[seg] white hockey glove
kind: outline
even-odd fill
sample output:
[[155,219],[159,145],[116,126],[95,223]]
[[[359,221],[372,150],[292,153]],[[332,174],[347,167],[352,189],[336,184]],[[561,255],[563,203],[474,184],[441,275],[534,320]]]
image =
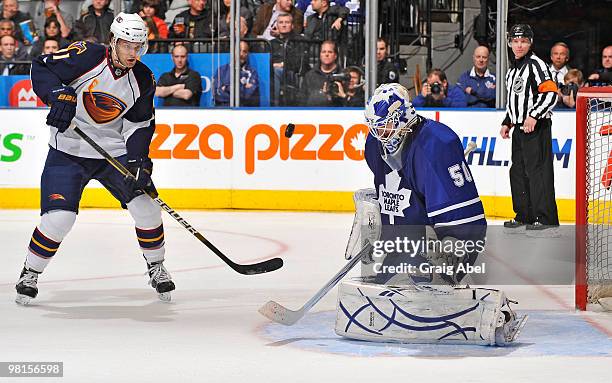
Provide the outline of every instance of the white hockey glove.
[[[358,253],[369,243],[373,245],[380,238],[381,232],[381,225],[380,207],[377,198],[376,189],[360,189],[355,192],[353,197],[355,206],[355,216],[345,252],[345,258],[349,260]],[[364,263],[372,263],[373,261],[371,254],[363,259]]]

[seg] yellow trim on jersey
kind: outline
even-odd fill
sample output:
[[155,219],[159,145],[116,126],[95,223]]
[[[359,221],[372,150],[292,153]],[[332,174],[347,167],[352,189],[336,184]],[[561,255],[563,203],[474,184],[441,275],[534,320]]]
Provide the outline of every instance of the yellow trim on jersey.
[[[322,191],[245,190],[199,189],[160,189],[160,197],[174,209],[235,209],[266,210],[319,211],[332,211],[347,212],[354,211],[352,192]],[[40,194],[39,189],[31,188],[0,188],[0,208],[11,209],[40,209]],[[514,218],[511,197],[501,196],[481,196],[486,216],[490,218]],[[98,188],[87,188],[84,192],[80,205],[81,208],[119,208],[120,204],[104,189]],[[560,221],[575,221],[575,201],[571,199],[557,199],[557,203]]]

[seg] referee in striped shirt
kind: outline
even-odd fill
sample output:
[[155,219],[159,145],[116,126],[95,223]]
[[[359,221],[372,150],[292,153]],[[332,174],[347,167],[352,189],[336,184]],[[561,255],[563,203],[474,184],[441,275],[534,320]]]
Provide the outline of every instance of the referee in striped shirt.
[[534,33],[528,24],[517,24],[512,27],[508,36],[508,44],[514,56],[511,67],[506,76],[507,99],[506,114],[500,133],[502,138],[509,139],[512,127],[512,165],[510,169],[510,179],[513,207],[515,218],[504,223],[504,227],[512,230],[525,228],[528,235],[546,236],[545,230],[558,227],[559,223],[555,198],[551,127],[551,111],[557,100],[557,86],[546,64],[531,51]]

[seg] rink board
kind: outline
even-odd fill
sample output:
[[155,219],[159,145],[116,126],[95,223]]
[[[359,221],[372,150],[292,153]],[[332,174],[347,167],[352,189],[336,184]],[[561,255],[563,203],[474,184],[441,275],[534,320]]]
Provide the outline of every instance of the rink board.
[[[352,210],[352,190],[371,186],[372,177],[362,156],[367,132],[362,110],[306,109],[231,110],[187,109],[157,109],[156,114],[157,130],[150,150],[155,164],[154,180],[165,201],[178,208],[219,208],[342,211]],[[44,122],[47,109],[1,109],[0,114],[0,187],[3,197],[0,201],[0,208],[36,208],[39,203],[38,185],[47,150],[49,134]],[[511,141],[499,139],[499,128],[504,116],[504,111],[428,110],[419,112],[424,116],[441,121],[455,130],[466,146],[469,141],[477,142],[477,149],[467,160],[489,216],[512,216],[508,174],[510,163]],[[574,219],[575,173],[575,114],[571,112],[556,112],[553,118],[553,145],[556,193],[561,219],[570,220]],[[92,183],[93,188],[85,193],[82,207],[118,207],[117,203],[96,183]],[[284,137],[284,130],[287,123],[296,123],[296,130],[291,140]]]
[[291,327],[275,323],[269,323],[259,328],[259,335],[269,341],[268,345],[285,345],[314,352],[366,357],[407,357],[530,357],[553,356],[612,357],[612,342],[608,336],[584,320],[579,313],[573,313],[557,311],[540,311],[518,312],[519,315],[528,314],[529,318],[517,341],[509,346],[501,347],[469,345],[418,344],[384,343],[353,340],[340,337],[334,333],[335,312],[326,311],[306,315],[301,321]]

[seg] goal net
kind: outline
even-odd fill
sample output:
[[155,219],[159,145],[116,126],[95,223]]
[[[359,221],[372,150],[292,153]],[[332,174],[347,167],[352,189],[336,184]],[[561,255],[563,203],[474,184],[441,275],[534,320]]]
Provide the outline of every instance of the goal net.
[[612,297],[612,150],[612,87],[592,87],[581,89],[577,96],[576,115],[576,245],[576,307],[584,311],[589,303],[598,303],[601,298]]

